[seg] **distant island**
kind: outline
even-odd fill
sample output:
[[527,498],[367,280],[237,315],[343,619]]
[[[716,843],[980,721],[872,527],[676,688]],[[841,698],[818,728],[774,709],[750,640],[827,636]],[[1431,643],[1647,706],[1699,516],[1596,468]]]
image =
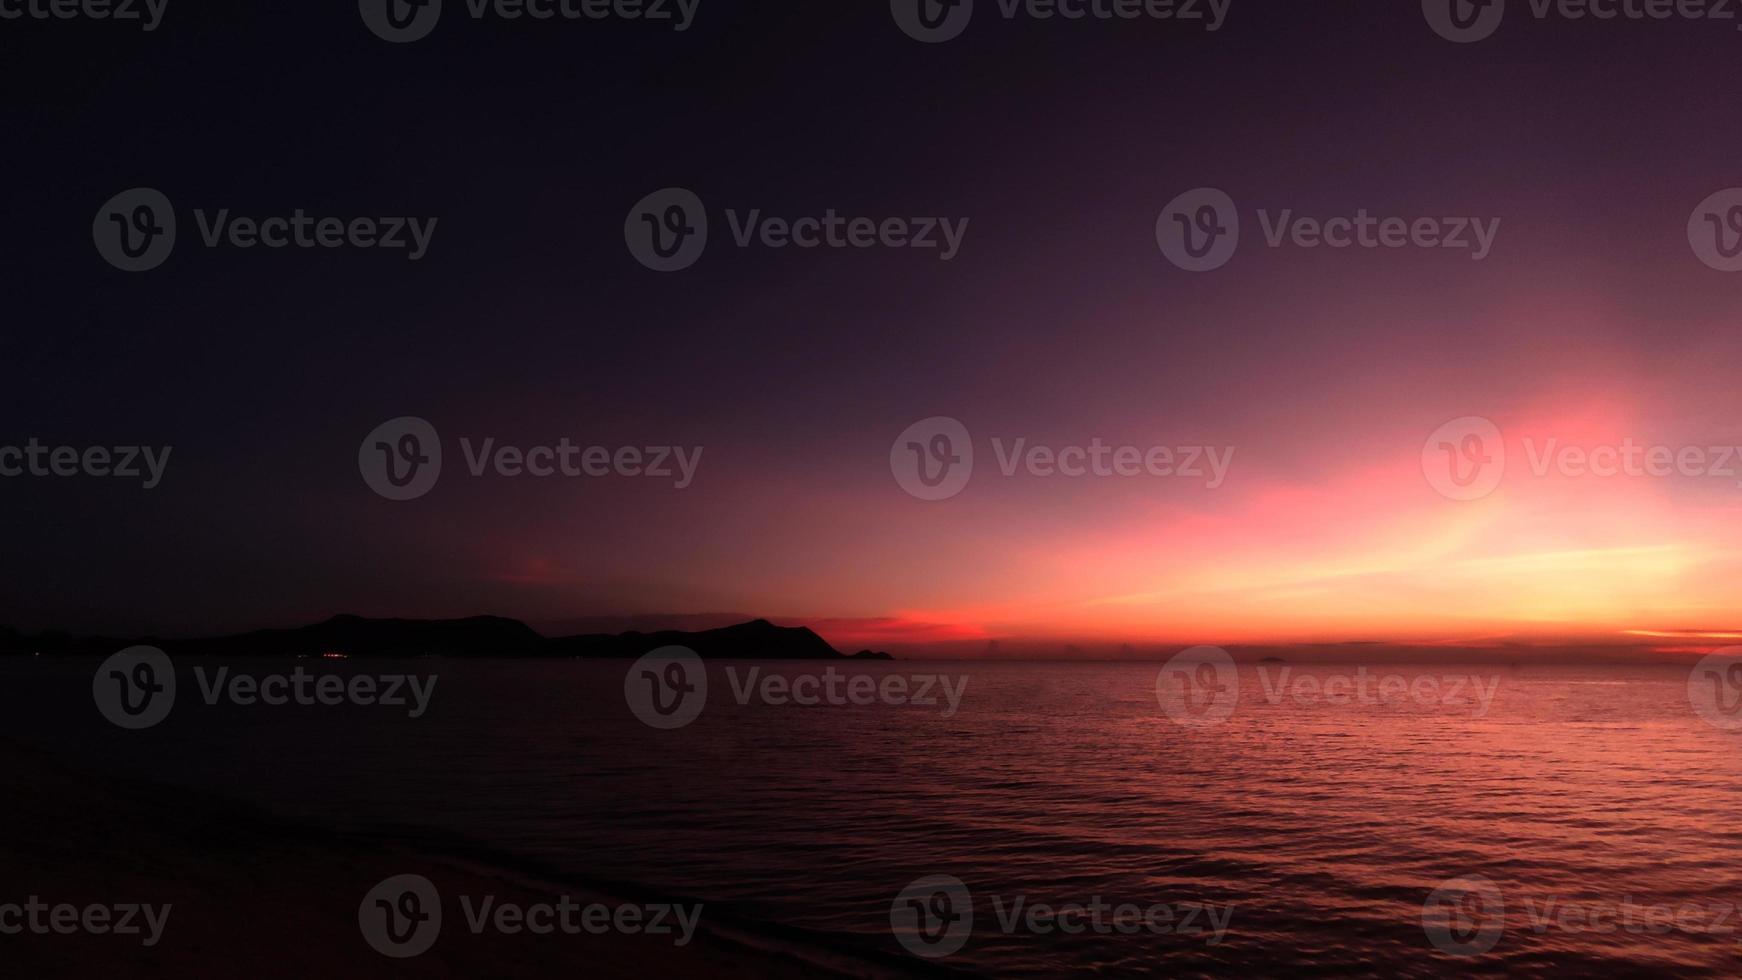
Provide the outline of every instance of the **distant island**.
[[844,655],[807,627],[779,627],[763,619],[702,631],[627,632],[546,638],[519,620],[486,616],[447,620],[374,619],[340,614],[318,624],[296,628],[260,630],[231,636],[193,639],[75,637],[60,631],[31,636],[0,626],[0,655],[105,655],[133,645],[151,645],[173,656],[304,656],[372,658],[435,656],[474,657],[633,658],[664,646],[685,646],[704,659],[845,660],[893,660],[891,654],[867,650]]

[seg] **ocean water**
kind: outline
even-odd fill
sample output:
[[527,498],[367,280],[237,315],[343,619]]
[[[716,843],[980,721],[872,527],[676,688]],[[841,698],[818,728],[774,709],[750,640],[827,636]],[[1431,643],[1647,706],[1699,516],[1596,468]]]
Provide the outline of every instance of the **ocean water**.
[[160,725],[136,732],[109,725],[91,701],[93,661],[0,663],[0,700],[12,735],[125,777],[240,799],[311,827],[390,830],[425,847],[456,840],[561,880],[617,882],[706,902],[708,910],[868,960],[992,976],[1509,975],[1738,976],[1742,963],[1742,739],[1695,710],[1686,667],[1240,665],[1231,715],[1172,717],[1157,692],[1158,664],[925,662],[834,664],[836,673],[917,688],[924,674],[946,679],[961,699],[953,711],[938,681],[934,703],[794,704],[741,692],[750,677],[821,675],[822,665],[710,664],[706,705],[689,725],[662,731],[640,721],[625,691],[630,662],[425,660],[405,661],[231,661],[230,667],[256,675],[288,671],[436,675],[436,687],[421,718],[398,706],[205,705],[189,662],[179,663],[177,706]]

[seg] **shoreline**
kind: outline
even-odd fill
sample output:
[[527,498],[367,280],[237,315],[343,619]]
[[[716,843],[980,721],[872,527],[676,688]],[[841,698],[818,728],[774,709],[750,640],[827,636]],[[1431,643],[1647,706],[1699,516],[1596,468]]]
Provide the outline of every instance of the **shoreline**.
[[[111,934],[29,932],[3,937],[9,968],[28,976],[132,975],[235,976],[241,967],[260,977],[548,975],[580,967],[609,976],[648,972],[681,977],[862,977],[871,980],[964,974],[841,949],[801,931],[740,919],[704,903],[653,894],[632,886],[560,878],[469,844],[423,830],[346,832],[295,823],[227,798],[69,767],[62,759],[9,738],[0,740],[11,768],[12,801],[0,813],[5,842],[0,844],[0,906],[37,897],[47,905],[169,905],[159,943],[147,947],[140,938]],[[681,946],[672,935],[471,931],[456,896],[493,896],[500,905],[533,906],[568,898],[582,904],[703,906],[693,936]],[[358,909],[366,894],[385,879],[404,874],[423,875],[443,897],[444,919],[433,948],[412,958],[390,958],[370,948],[360,931]]]

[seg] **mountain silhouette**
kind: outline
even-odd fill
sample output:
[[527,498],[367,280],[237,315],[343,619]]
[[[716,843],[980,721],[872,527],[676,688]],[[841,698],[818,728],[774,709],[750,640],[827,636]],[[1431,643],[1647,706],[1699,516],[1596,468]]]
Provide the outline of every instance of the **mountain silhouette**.
[[130,639],[76,638],[59,631],[30,636],[0,627],[0,654],[97,655],[140,644],[157,647],[172,655],[211,656],[280,656],[413,657],[420,656],[632,658],[665,646],[683,646],[705,659],[776,659],[780,660],[893,659],[889,654],[862,650],[848,658],[807,627],[781,627],[762,619],[710,630],[593,634],[546,638],[519,620],[487,616],[447,620],[376,619],[340,614],[318,624],[290,629],[266,629],[225,637],[173,640],[150,637]]
[[778,627],[763,618],[745,623],[697,632],[668,631],[583,635],[548,640],[553,655],[588,657],[632,657],[665,646],[682,646],[692,650],[705,659],[840,659],[843,655],[810,629],[802,627],[790,628]]

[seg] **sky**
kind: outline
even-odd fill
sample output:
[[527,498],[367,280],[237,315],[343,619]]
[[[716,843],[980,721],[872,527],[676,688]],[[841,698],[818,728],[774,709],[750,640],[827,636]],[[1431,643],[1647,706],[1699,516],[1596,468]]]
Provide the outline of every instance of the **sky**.
[[[171,6],[154,32],[112,23],[0,22],[0,78],[31,95],[0,108],[11,145],[0,254],[9,288],[0,323],[0,446],[173,446],[161,481],[0,475],[0,624],[91,633],[205,634],[314,621],[333,615],[515,615],[543,630],[758,616],[812,625],[842,648],[973,650],[1204,643],[1713,644],[1733,632],[1742,532],[1742,410],[1735,378],[1742,277],[1702,262],[1687,226],[1711,194],[1742,185],[1732,72],[1742,35],[1724,22],[1539,19],[1517,2],[1493,37],[1460,45],[1435,34],[1417,3],[1234,2],[1218,31],[1176,21],[1006,18],[986,0],[961,37],[929,45],[905,36],[885,3],[774,6],[703,0],[686,32],[638,23],[471,19],[455,4],[427,39],[392,45],[371,33],[351,5],[258,4],[221,12]],[[310,214],[436,218],[424,257],[386,250],[203,247],[196,213],[260,216]],[[467,455],[479,446],[557,446],[700,447],[692,480],[471,475]],[[947,219],[963,230],[958,249],[737,247],[745,216],[824,216]],[[1221,477],[1049,475],[999,464],[1016,440],[1029,447],[1213,448],[1227,463]],[[1492,229],[1487,248],[1328,248],[1268,239],[1277,221],[1362,214]],[[113,269],[93,246],[93,223],[112,196],[135,186],[160,189],[177,209],[175,254],[147,273]],[[624,242],[644,197],[683,187],[705,202],[711,233],[702,259],[675,273],[647,269]],[[378,425],[410,415],[438,432],[445,463],[435,487],[415,500],[386,500],[358,472]],[[1240,215],[1239,248],[1219,269],[1181,269],[1156,241],[1171,204],[1198,187],[1222,190]],[[938,416],[955,420],[973,444],[972,478],[948,500],[919,500],[897,478],[904,432]],[[1455,500],[1434,485],[1448,422],[1489,421],[1506,457],[1485,495]],[[1556,453],[1628,446],[1703,454],[1667,475],[1591,475]]]

